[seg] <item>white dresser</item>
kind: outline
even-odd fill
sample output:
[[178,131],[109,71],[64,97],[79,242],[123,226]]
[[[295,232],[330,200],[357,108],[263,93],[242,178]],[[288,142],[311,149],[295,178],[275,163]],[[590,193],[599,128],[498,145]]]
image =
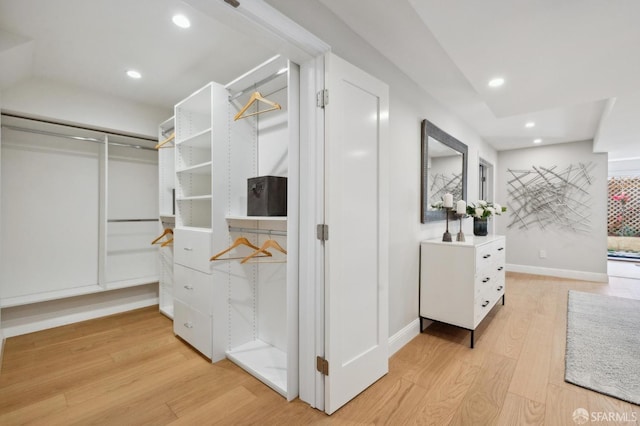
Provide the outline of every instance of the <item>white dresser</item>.
[[500,235],[489,235],[485,237],[466,236],[467,242],[442,242],[440,238],[421,242],[421,262],[419,308],[420,318],[451,324],[471,331],[471,349],[474,345],[474,331],[487,314],[501,298],[504,305],[505,283],[505,237]]

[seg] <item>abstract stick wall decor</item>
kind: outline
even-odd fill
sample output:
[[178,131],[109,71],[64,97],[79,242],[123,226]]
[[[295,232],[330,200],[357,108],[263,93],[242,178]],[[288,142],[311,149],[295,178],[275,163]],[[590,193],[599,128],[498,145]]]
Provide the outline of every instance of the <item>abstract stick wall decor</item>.
[[591,198],[589,188],[593,181],[591,172],[596,165],[590,162],[586,164],[581,163],[568,165],[564,170],[556,166],[549,167],[533,166],[531,170],[518,170],[508,169],[508,209],[511,221],[507,226],[508,228],[527,229],[534,227],[538,227],[542,229],[553,228],[568,230],[575,232],[588,232],[591,228]]

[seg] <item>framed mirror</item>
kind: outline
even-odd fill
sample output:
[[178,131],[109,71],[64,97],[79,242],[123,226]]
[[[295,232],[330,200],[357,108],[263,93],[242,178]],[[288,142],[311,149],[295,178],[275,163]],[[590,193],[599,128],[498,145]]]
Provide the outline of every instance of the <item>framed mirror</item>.
[[467,145],[443,131],[426,119],[422,121],[421,132],[421,222],[425,223],[445,219],[445,210],[433,206],[443,199],[444,194],[451,193],[455,202],[462,199],[467,200],[467,161],[468,149]]

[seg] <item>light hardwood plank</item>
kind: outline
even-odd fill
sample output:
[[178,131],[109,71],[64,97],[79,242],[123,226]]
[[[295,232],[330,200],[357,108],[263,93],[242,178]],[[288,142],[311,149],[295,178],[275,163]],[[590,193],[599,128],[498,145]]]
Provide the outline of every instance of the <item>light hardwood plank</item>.
[[506,305],[495,306],[477,330],[476,349],[469,349],[469,332],[447,325],[434,323],[392,357],[388,374],[330,417],[298,400],[289,403],[275,392],[228,360],[213,364],[174,335],[171,322],[152,307],[23,336],[7,339],[0,374],[0,424],[84,425],[89,424],[120,425],[155,424],[336,424],[340,425],[387,424],[502,424],[574,424],[571,415],[579,404],[592,413],[613,413],[621,424],[633,424],[633,413],[640,419],[639,407],[564,382],[564,369],[567,291],[572,289],[607,294],[640,296],[640,281],[612,278],[608,284],[508,273]]

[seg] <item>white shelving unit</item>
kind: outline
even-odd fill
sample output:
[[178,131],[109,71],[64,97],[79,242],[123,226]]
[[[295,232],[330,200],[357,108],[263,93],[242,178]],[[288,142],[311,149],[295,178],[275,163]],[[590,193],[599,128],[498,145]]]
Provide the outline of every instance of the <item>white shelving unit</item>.
[[223,86],[212,82],[175,105],[176,138],[175,143],[175,180],[176,228],[174,232],[175,309],[174,332],[214,362],[224,358],[226,345],[226,306],[223,310],[216,305],[226,290],[216,284],[214,272],[209,262],[215,233],[214,218],[215,211],[226,204],[227,194],[223,189],[224,183],[218,174],[222,171],[226,172],[226,151],[228,142],[229,118],[228,92]]
[[[239,260],[222,262],[215,267],[221,272],[226,268],[229,331],[227,357],[290,401],[298,396],[298,188],[298,148],[298,112],[296,100],[299,96],[299,69],[282,58],[275,58],[227,85],[232,96],[231,115],[235,115],[245,104],[254,89],[282,106],[282,110],[265,113],[230,123],[228,190],[231,196],[224,215],[214,215],[214,221],[228,237],[219,241],[214,230],[214,249],[225,249],[238,237],[243,236],[259,247],[268,239],[272,239],[287,250],[287,256],[273,250],[273,257],[243,264]],[[269,217],[247,216],[247,178],[268,175],[288,177],[288,215],[284,217]],[[251,249],[239,248],[234,256],[239,257],[252,253]],[[283,69],[289,70],[270,81],[269,77]],[[252,85],[265,80],[269,81],[258,88]],[[238,98],[232,97],[237,92],[244,92]]]
[[[174,235],[175,305],[174,332],[215,362],[227,357],[290,401],[298,396],[298,163],[299,136],[298,125],[299,69],[281,58],[276,57],[223,87],[216,83],[210,83],[175,106],[176,135],[175,164],[176,229]],[[287,176],[289,216],[285,217],[265,217],[247,216],[247,179],[264,175]],[[226,249],[241,235],[260,247],[268,238],[276,240],[289,254],[274,252],[268,263],[260,259],[242,264],[239,259],[252,253],[252,249],[240,247],[218,261],[209,262],[211,256]],[[283,106],[282,110],[257,115],[237,121],[231,119],[246,103],[253,90],[258,90]],[[255,83],[267,81],[259,87]],[[294,109],[287,108],[293,101]]]
[[[175,179],[175,139],[158,150],[159,174],[159,210],[160,224],[158,228],[159,236],[167,228],[173,229],[175,225],[175,208],[174,201]],[[159,311],[170,318],[174,318],[174,273],[173,268],[174,260],[172,244],[164,247],[158,246],[159,256]],[[159,125],[158,141],[163,141],[175,131],[174,116]]]

